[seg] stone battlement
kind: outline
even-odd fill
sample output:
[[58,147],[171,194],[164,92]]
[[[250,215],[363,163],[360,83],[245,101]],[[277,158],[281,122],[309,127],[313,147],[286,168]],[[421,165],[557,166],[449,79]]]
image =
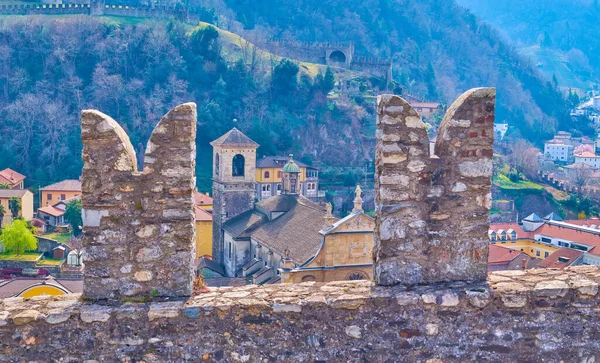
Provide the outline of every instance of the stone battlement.
[[324,284],[312,283],[213,288],[211,292],[180,301],[102,305],[81,301],[80,295],[36,297],[26,301],[21,298],[4,299],[0,304],[0,329],[2,361],[26,357],[30,361],[46,361],[51,357],[71,360],[173,362],[209,360],[221,362],[254,362],[266,360],[295,361],[347,361],[356,360],[381,361],[401,355],[405,361],[423,362],[496,361],[576,361],[591,362],[600,357],[600,343],[597,338],[600,320],[595,312],[600,306],[598,295],[600,271],[597,267],[586,266],[557,270],[536,270],[496,272],[489,275],[487,283],[451,283],[405,287],[379,287],[365,281],[349,281]]

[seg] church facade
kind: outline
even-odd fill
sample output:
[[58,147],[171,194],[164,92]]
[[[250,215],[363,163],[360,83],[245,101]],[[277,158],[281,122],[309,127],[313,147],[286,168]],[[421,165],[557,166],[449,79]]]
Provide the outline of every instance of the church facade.
[[301,169],[291,155],[281,170],[281,193],[259,201],[255,176],[256,151],[258,145],[237,129],[233,129],[212,143],[213,154],[213,260],[222,266],[227,277],[244,277],[248,283],[258,284],[303,281],[327,281],[372,278],[372,257],[374,221],[362,211],[359,187],[353,212],[341,221],[331,215],[331,207],[314,202],[303,195]]

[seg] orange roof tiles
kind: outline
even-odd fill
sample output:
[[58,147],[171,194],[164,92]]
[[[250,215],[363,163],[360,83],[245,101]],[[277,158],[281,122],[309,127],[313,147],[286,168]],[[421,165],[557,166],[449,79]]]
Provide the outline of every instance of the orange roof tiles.
[[554,252],[536,265],[537,267],[548,268],[563,268],[572,264],[585,252],[576,250],[570,248],[562,247]]
[[38,209],[38,212],[40,212],[56,217],[62,216],[65,212],[65,210],[60,209],[53,206],[46,206],[48,207],[43,207]]
[[7,168],[1,171],[0,172],[0,183],[8,183],[12,185],[13,185],[22,181],[26,178],[25,176],[9,168]]
[[196,222],[203,221],[212,221],[212,214],[201,208],[197,207],[195,207],[195,218]]
[[213,198],[203,193],[197,192],[199,191],[195,191],[193,192],[194,202],[196,206],[205,205],[212,205],[213,203]]
[[52,184],[40,189],[40,190],[45,191],[81,191],[81,181],[77,180],[65,180]]
[[520,255],[522,254],[525,255],[523,252],[516,250],[496,245],[489,245],[488,265],[495,265],[508,264]]
[[[490,226],[490,230],[497,231],[501,229],[506,230],[513,228],[517,234],[517,239],[527,239],[534,240],[535,235],[542,235],[559,239],[563,239],[566,241],[577,242],[594,247],[589,251],[589,253],[600,256],[600,235],[576,229],[563,227],[561,226],[545,223],[533,232],[524,231],[520,225],[516,223],[509,223],[507,224],[493,224]],[[589,219],[591,220],[573,221],[568,221],[562,222],[568,224],[574,224],[580,226],[598,224],[597,220]]]

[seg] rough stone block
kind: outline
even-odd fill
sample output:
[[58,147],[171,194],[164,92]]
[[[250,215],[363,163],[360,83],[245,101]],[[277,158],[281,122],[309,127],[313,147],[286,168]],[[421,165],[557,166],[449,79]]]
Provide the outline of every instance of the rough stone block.
[[[495,99],[495,88],[476,88],[468,91],[459,97],[449,108],[440,126],[435,147],[435,155],[430,155],[429,136],[417,112],[402,98],[392,95],[383,95],[378,98],[378,111],[376,157],[376,200],[377,208],[374,252],[376,279],[379,285],[409,285],[449,281],[484,280],[487,272],[488,243],[487,232],[489,224],[488,212],[491,207],[491,192],[493,130]],[[408,202],[411,208],[398,208]]]
[[[188,103],[174,108],[162,118],[152,133],[146,149],[143,170],[138,171],[136,154],[125,131],[111,117],[94,110],[82,111],[83,168],[82,181],[82,198],[84,233],[84,297],[92,299],[121,299],[125,297],[174,296],[191,296],[194,276],[193,267],[195,231],[192,194],[195,183],[195,166],[196,104]],[[177,262],[173,263],[171,256],[177,256]]]

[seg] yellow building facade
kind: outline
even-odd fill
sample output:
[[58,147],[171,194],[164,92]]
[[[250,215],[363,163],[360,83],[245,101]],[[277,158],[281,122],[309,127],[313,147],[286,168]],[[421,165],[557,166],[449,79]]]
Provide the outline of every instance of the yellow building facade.
[[558,249],[554,246],[532,240],[523,239],[521,240],[516,240],[496,241],[495,244],[508,248],[521,251],[527,254],[528,256],[540,259],[544,259]]
[[[357,187],[357,197],[354,201],[355,207],[350,215],[326,227],[320,232],[323,236],[322,246],[314,257],[303,266],[292,268],[291,263],[284,259],[284,265],[281,272],[281,283],[298,283],[308,281],[327,282],[331,281],[373,279],[373,259],[372,254],[374,242],[374,236],[375,220],[362,211],[362,201],[360,197],[361,189]],[[327,218],[333,220],[330,209]]]
[[12,221],[12,214],[9,207],[9,202],[12,197],[15,197],[19,199],[21,203],[21,208],[18,215],[29,221],[34,217],[33,207],[33,199],[34,197],[32,192],[26,189],[0,189],[0,203],[3,207],[5,212],[4,217],[2,221],[2,226],[5,226]]
[[196,227],[196,257],[207,256],[212,257],[212,233],[213,229],[212,224],[212,215],[204,209],[197,206],[195,209],[196,219],[195,223]]
[[63,180],[63,181],[50,185],[40,189],[41,193],[40,207],[51,206],[61,201],[81,196],[81,182],[78,180]]

